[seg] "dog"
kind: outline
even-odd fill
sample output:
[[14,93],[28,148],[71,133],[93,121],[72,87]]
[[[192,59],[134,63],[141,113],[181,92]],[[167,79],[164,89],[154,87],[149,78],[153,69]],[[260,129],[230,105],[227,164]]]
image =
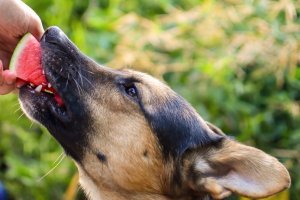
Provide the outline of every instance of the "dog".
[[80,184],[88,198],[94,200],[173,200],[222,199],[234,193],[251,198],[260,198],[269,196],[288,188],[291,182],[289,174],[285,167],[275,158],[255,148],[244,145],[227,136],[219,129],[210,123],[204,121],[188,102],[162,82],[146,74],[130,70],[117,70],[99,65],[80,51],[58,27],[50,27],[44,34],[40,42],[42,50],[42,65],[48,80],[58,92],[64,102],[64,106],[58,106],[52,95],[35,91],[32,87],[25,86],[21,87],[19,97],[23,111],[32,119],[44,125],[74,161],[80,174]]

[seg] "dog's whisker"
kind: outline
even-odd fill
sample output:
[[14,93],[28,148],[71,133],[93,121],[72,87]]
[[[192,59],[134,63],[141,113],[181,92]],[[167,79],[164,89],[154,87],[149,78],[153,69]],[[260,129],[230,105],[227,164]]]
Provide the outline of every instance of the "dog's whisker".
[[30,129],[31,129],[34,123],[35,122],[31,122]]
[[19,102],[14,104],[13,103],[12,107],[15,107],[20,105]]
[[80,86],[79,81],[76,81],[75,77],[74,80],[74,81],[78,83],[76,84],[78,84],[82,92],[83,92],[83,87],[82,89],[83,83],[82,75],[79,71],[78,73],[81,80],[81,84]]
[[17,121],[20,120],[21,117],[24,116],[25,113],[22,113],[17,119]]
[[81,85],[83,85],[83,82],[82,75],[78,70],[78,74],[81,80]]
[[54,165],[60,160],[62,156],[65,156],[65,153],[63,151],[54,162],[53,165]]
[[16,113],[21,110],[21,107],[18,108],[13,112]]
[[92,83],[83,75],[82,76],[90,85],[93,89],[96,89]]
[[65,89],[67,89],[69,80],[69,76],[70,74],[68,72],[67,76],[67,80],[66,84]]
[[73,78],[74,81],[78,91],[81,96],[83,94],[83,90],[80,86],[78,82],[77,82],[75,78]]
[[77,88],[79,94],[82,95],[82,94],[78,85],[75,79],[74,80],[75,84]]
[[63,160],[65,157],[65,155],[64,155],[59,159],[60,160],[56,162],[58,163],[54,166],[52,167],[54,168],[52,168],[44,175],[37,180],[37,182],[41,182],[41,181],[55,170]]
[[86,69],[81,68],[81,70],[85,71],[86,72],[91,74],[95,74],[95,73]]
[[79,69],[83,71],[91,74],[95,74],[95,73],[89,70],[84,68],[81,68]]
[[57,82],[61,77],[59,76],[53,80],[53,82]]

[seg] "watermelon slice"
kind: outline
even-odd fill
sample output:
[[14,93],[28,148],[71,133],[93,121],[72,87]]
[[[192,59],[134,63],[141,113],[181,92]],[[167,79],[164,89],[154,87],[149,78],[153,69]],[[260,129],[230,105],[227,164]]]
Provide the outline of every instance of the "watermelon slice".
[[36,40],[35,37],[28,33],[21,39],[16,48],[14,52],[9,66],[11,70],[15,71],[17,78],[17,85],[24,85],[29,84],[33,89],[34,87],[36,92],[44,92],[48,93],[53,94],[56,101],[58,105],[63,106],[63,101],[47,80],[42,67],[41,56],[42,58],[41,51],[41,47],[39,41]]

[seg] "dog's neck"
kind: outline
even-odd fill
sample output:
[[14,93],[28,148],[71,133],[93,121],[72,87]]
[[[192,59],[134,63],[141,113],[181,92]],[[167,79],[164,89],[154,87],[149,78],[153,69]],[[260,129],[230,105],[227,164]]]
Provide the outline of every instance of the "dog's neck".
[[130,199],[135,200],[171,200],[169,198],[155,194],[130,194],[112,190],[98,186],[88,177],[86,176],[81,176],[80,180],[80,184],[87,196],[90,200],[126,200]]
[[99,186],[92,181],[89,177],[84,175],[84,173],[80,173],[80,184],[86,195],[89,200],[129,200],[127,199],[134,200],[210,200],[212,199],[208,196],[200,198],[191,197],[187,197],[187,196],[175,198],[176,197],[169,197],[165,195],[160,194],[140,193],[130,193],[118,191],[113,190],[103,186]]

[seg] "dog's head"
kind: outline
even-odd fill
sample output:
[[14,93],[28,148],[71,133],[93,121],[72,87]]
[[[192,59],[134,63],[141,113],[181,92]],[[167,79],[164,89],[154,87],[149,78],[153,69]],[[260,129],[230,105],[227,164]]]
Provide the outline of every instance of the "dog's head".
[[33,89],[26,87],[21,88],[20,93],[21,104],[27,115],[43,124],[75,161],[80,172],[82,185],[91,196],[112,199],[173,199],[204,198],[208,196],[215,198],[224,198],[233,192],[255,198],[271,195],[290,186],[290,177],[285,167],[274,158],[257,149],[243,145],[229,138],[213,125],[206,123],[186,101],[163,83],[148,75],[139,72],[128,70],[115,70],[99,65],[81,53],[67,37],[55,26],[46,31],[41,41],[42,51],[42,63],[48,80],[57,91],[63,100],[65,106],[58,106],[51,95],[43,93],[37,93]]

